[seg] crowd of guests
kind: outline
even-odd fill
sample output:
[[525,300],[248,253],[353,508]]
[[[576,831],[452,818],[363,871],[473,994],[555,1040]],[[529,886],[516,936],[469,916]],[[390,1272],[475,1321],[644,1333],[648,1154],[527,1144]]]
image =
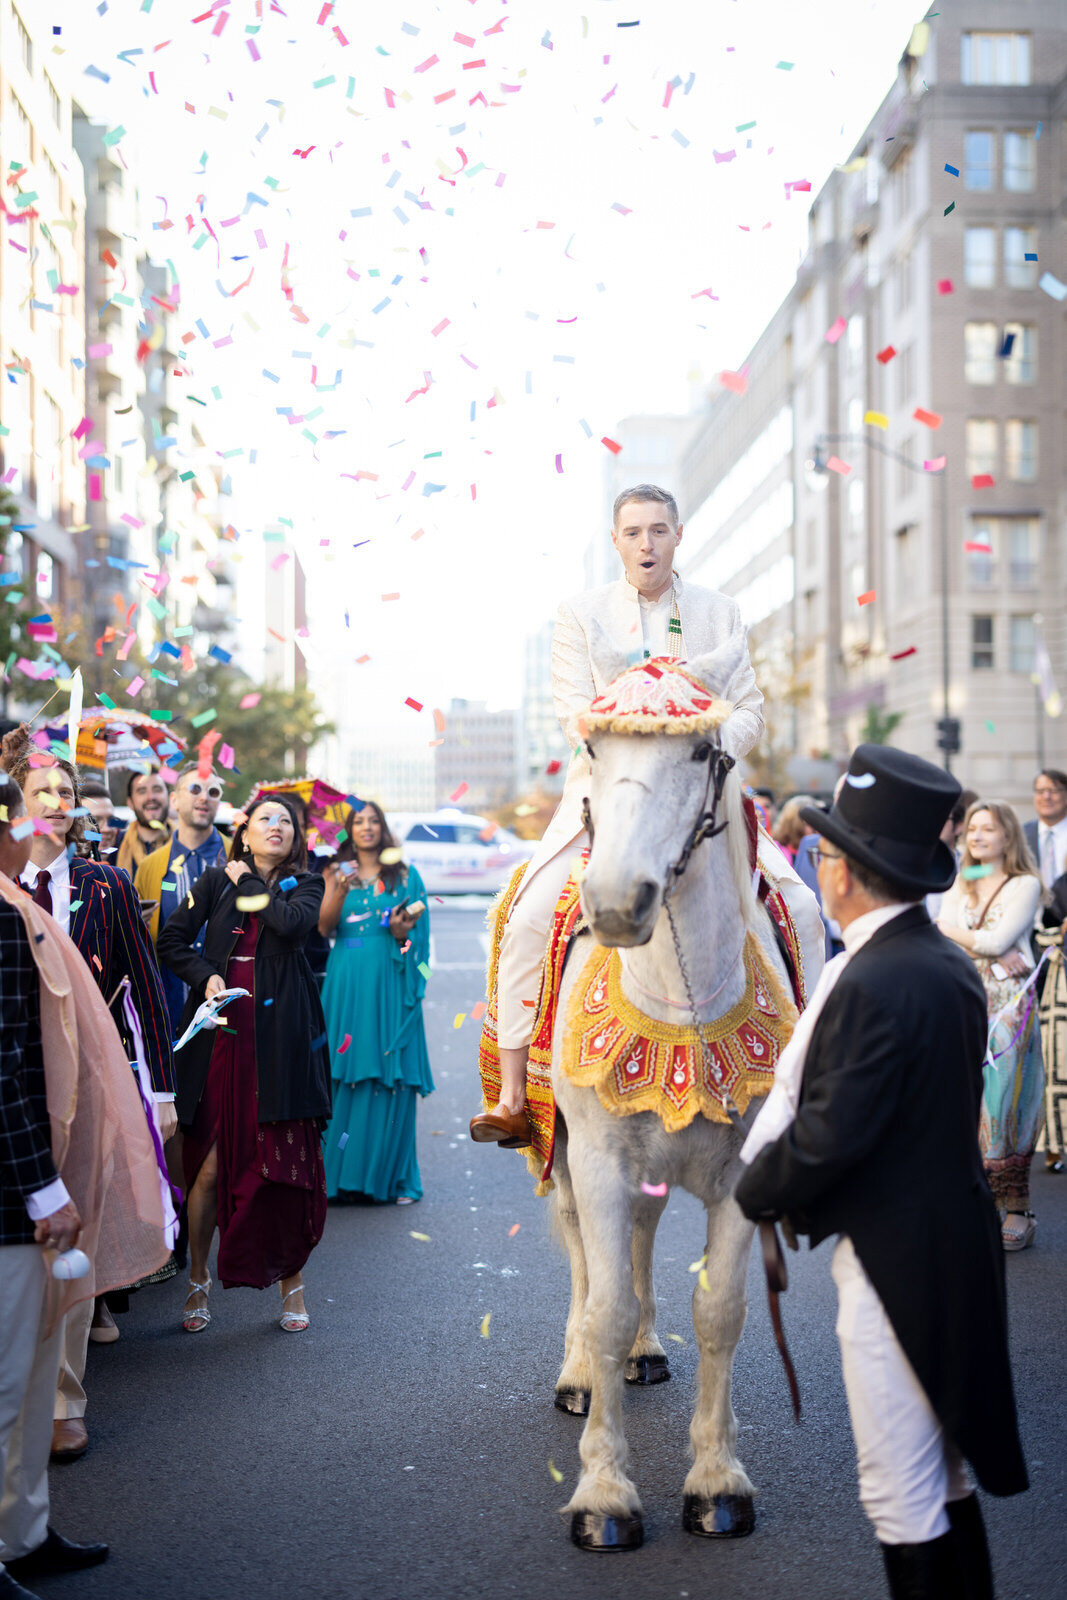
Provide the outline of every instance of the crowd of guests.
[[[199,1334],[211,1324],[209,1258],[217,1235],[216,1273],[223,1287],[279,1285],[281,1329],[296,1334],[309,1327],[303,1269],[324,1231],[328,1201],[411,1204],[422,1197],[414,1124],[417,1099],[433,1091],[422,1013],[429,952],[429,914],[419,873],[404,864],[380,807],[355,799],[342,825],[309,830],[308,807],[290,792],[259,792],[235,818],[231,838],[217,823],[224,778],[203,763],[129,773],[124,796],[133,818],[122,826],[109,786],[41,747],[21,727],[4,737],[0,776],[0,1234],[5,1292],[0,1298],[0,1600],[26,1596],[22,1580],[100,1562],[107,1546],[74,1546],[48,1525],[47,1463],[77,1459],[88,1447],[84,1380],[88,1342],[112,1343],[131,1294],[190,1268],[180,1328]],[[66,1253],[82,1243],[89,1258],[86,1276],[64,1281]],[[127,1150],[131,1158],[116,1172],[103,1153]]]
[[[1064,1123],[1067,1118],[1067,968],[1064,961],[1064,936],[1067,931],[1067,772],[1049,767],[1038,773],[1033,783],[1033,817],[1023,824],[1013,806],[964,790],[941,834],[958,859],[957,879],[945,894],[927,896],[927,910],[939,929],[972,958],[985,991],[989,1026],[979,1138],[984,1165],[1000,1218],[1004,1250],[1022,1251],[1034,1242],[1037,1221],[1031,1205],[1030,1170],[1043,1130],[1047,1171],[1064,1171]],[[779,809],[772,789],[760,788],[751,791],[762,821],[796,871],[818,896],[817,835],[801,818],[802,809],[813,804],[811,796],[791,796]],[[828,956],[841,951],[840,930],[824,916]]]

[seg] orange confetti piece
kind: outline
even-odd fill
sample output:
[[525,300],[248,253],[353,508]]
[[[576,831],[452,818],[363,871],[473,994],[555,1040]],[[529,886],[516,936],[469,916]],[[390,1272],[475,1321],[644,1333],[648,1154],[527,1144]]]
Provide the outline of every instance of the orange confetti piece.
[[940,427],[943,419],[941,415],[917,406],[912,415],[915,420],[935,430]]
[[521,1225],[520,1223],[515,1223],[509,1230],[508,1237],[513,1237],[520,1231]]
[[857,601],[858,605],[862,606],[873,603],[876,598],[876,590],[870,590],[858,596]]

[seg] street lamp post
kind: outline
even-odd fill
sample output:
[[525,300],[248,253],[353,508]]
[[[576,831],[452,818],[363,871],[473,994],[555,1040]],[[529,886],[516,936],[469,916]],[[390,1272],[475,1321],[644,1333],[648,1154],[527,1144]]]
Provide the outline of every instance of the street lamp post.
[[[943,468],[939,474],[940,482],[939,511],[942,715],[938,725],[938,742],[946,772],[951,772],[951,755],[960,749],[959,722],[951,715],[950,700],[949,588],[949,559],[947,471]],[[813,472],[825,474],[828,469],[822,454],[823,446],[833,444],[862,444],[914,472],[928,476],[921,465],[872,436],[847,434],[819,434],[816,439],[810,465]]]

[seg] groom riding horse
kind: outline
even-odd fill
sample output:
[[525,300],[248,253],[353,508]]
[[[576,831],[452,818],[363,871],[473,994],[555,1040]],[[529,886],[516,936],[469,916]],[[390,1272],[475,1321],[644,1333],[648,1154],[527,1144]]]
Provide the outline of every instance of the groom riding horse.
[[[547,943],[560,896],[588,838],[581,810],[591,772],[577,725],[584,711],[608,686],[604,661],[692,658],[713,651],[737,634],[741,638],[740,662],[727,693],[732,710],[720,733],[722,749],[737,762],[754,747],[763,729],[762,702],[744,643],[744,630],[736,602],[721,593],[683,582],[672,566],[683,531],[674,497],[662,488],[643,483],[620,494],[615,503],[611,536],[623,564],[623,578],[561,604],[553,645],[553,688],[557,714],[573,752],[560,804],[523,876],[510,887],[496,961],[496,1023],[500,1065],[499,1102],[471,1120],[471,1139],[514,1147],[531,1144],[531,1126],[527,1111],[527,1067]],[[764,886],[783,904],[799,943],[803,982],[810,993],[823,964],[824,936],[816,900],[766,834],[758,834],[757,862]]]

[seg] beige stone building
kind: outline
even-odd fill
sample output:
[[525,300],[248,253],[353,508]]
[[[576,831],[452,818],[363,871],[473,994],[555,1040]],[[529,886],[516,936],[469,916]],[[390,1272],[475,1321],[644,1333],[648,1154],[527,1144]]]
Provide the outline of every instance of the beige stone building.
[[[1067,767],[1067,716],[1049,717],[1032,680],[1042,644],[1061,692],[1067,692],[1067,488],[1063,435],[1067,402],[1065,169],[1067,122],[1067,11],[1055,0],[1033,0],[1010,8],[991,0],[945,0],[936,16],[913,35],[892,88],[843,168],[834,172],[811,206],[808,248],[792,289],[746,359],[747,392],[716,396],[683,459],[681,478],[688,576],[735,594],[768,666],[777,740],[794,754],[796,782],[808,782],[808,761],[826,754],[841,762],[866,729],[897,715],[892,741],[952,767],[979,790],[1024,798],[1039,759]],[[958,730],[959,752],[939,749],[939,724],[948,714],[950,746]]]

